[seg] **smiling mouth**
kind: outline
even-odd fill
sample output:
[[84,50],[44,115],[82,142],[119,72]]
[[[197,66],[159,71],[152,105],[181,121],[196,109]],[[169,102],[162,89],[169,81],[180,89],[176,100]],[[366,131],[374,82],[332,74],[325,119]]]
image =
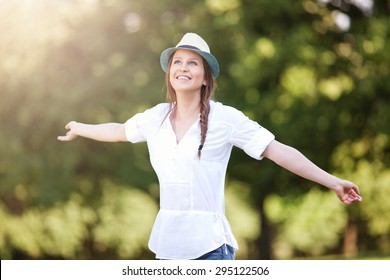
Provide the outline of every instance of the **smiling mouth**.
[[180,75],[175,78],[178,80],[191,80],[191,78],[187,76],[181,75]]

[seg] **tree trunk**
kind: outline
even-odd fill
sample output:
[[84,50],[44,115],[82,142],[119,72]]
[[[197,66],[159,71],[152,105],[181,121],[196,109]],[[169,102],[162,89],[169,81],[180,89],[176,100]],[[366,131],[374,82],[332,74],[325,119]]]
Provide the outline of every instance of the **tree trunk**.
[[258,253],[258,259],[266,260],[270,260],[272,256],[271,242],[272,238],[272,233],[270,224],[264,212],[264,207],[263,209],[264,204],[264,200],[265,199],[261,198],[261,204],[259,208],[259,212],[261,221],[260,223],[261,229],[261,233],[257,241]]
[[357,256],[358,251],[357,244],[357,240],[358,232],[356,224],[349,222],[344,234],[343,255],[347,258],[352,258]]

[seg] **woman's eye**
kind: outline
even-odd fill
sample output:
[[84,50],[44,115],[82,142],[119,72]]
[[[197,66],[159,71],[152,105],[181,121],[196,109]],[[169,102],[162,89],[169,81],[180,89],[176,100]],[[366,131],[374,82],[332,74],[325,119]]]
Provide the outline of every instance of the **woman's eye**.
[[194,61],[192,61],[188,64],[196,66],[198,64]]
[[180,64],[182,62],[179,60],[175,60],[174,59],[173,64]]

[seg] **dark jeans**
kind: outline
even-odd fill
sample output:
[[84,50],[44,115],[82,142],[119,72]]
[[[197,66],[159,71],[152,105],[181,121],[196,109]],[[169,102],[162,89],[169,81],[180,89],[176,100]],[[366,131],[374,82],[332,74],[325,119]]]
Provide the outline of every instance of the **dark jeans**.
[[196,259],[194,260],[234,260],[235,258],[235,254],[234,249],[230,246],[225,244],[220,247],[212,251],[207,253]]

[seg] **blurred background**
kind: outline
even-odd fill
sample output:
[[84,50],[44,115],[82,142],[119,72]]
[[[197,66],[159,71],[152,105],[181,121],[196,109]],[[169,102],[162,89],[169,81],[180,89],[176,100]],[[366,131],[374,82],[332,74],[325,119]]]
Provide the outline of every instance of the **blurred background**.
[[226,188],[226,212],[240,246],[236,259],[390,259],[390,51],[390,0],[384,0],[193,0],[33,0],[0,0],[0,259],[155,259],[146,246],[158,208],[159,192],[156,176],[150,166],[146,144],[102,143],[80,138],[73,142],[63,143],[56,140],[56,136],[65,134],[64,124],[72,120],[88,123],[124,122],[136,113],[165,100],[164,75],[159,64],[160,51],[176,44],[185,32],[197,32],[208,42],[221,67],[216,100],[239,109],[275,134],[278,140],[296,148],[321,167],[334,174],[357,183],[364,199],[360,204],[345,207],[330,190],[284,171],[269,160],[255,161],[238,149],[234,149],[228,169]]

